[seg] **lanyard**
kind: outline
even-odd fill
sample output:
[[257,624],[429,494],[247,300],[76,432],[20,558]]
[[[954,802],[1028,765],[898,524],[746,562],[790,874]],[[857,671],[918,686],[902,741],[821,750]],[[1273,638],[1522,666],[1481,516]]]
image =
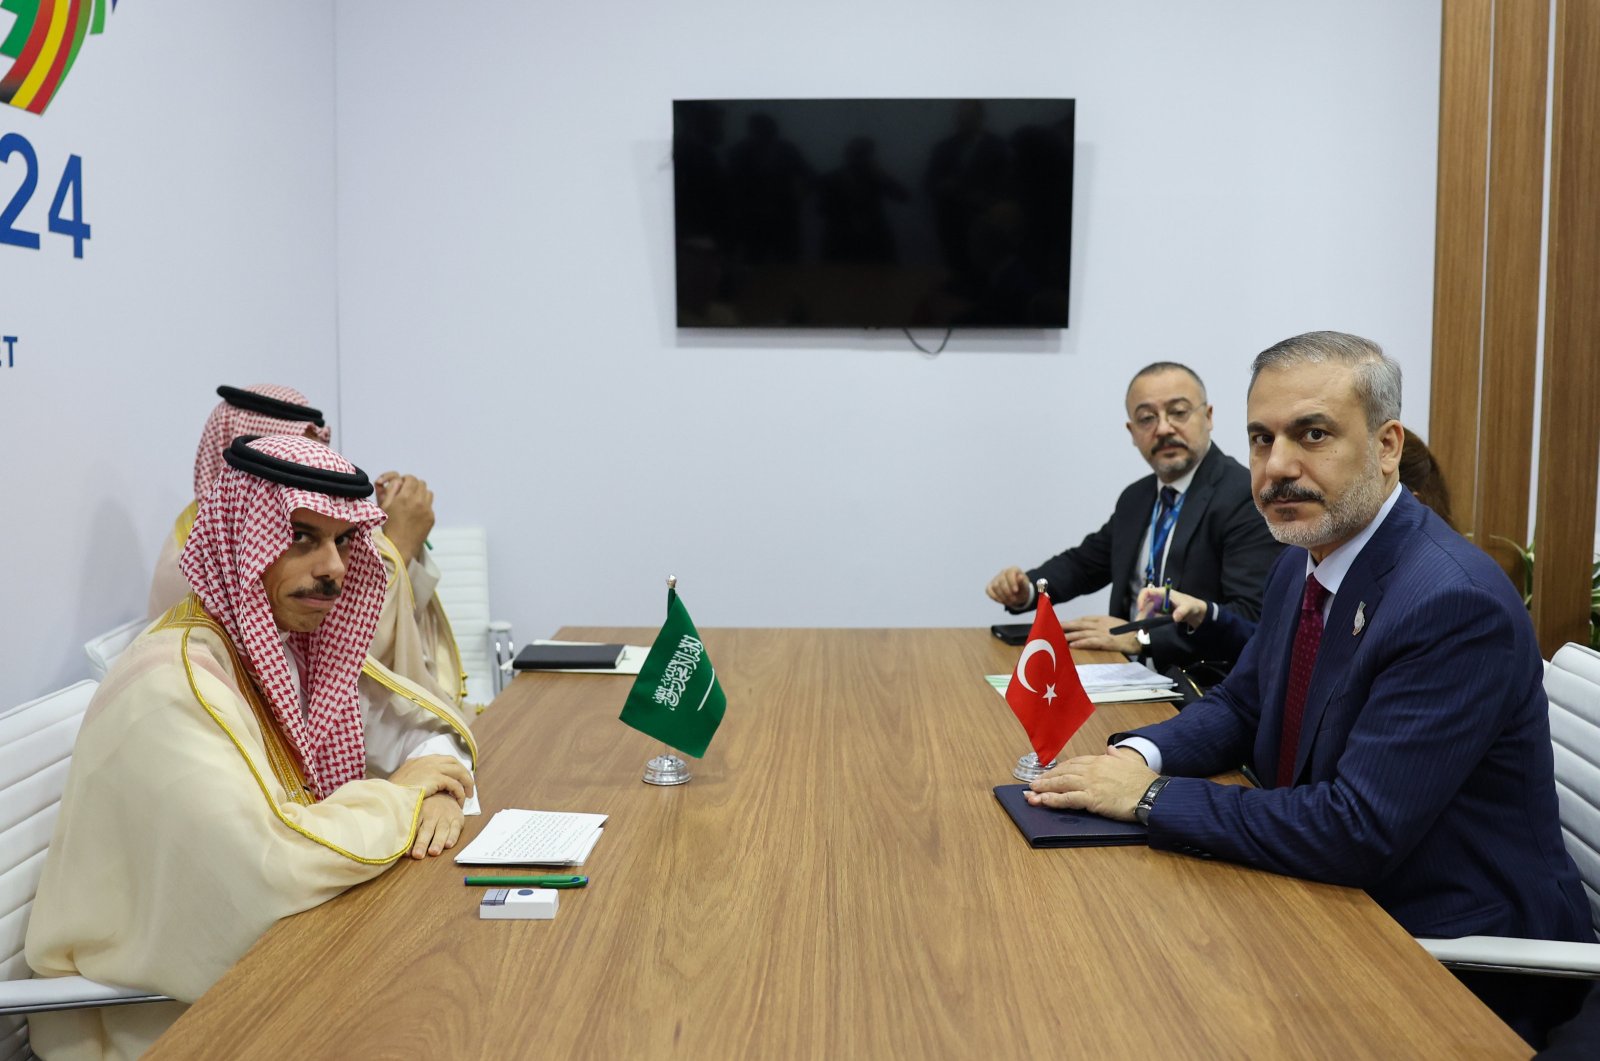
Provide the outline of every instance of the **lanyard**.
[[1145,571],[1145,584],[1155,584],[1157,575],[1163,565],[1163,555],[1166,545],[1187,495],[1186,491],[1178,495],[1177,500],[1164,516],[1160,514],[1161,504],[1159,496],[1152,512],[1150,530],[1151,548]]

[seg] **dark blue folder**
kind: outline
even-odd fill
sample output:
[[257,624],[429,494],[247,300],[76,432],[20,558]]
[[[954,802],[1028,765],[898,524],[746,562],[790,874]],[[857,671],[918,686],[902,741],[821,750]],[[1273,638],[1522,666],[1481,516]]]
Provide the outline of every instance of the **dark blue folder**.
[[1014,784],[995,787],[994,794],[1033,848],[1051,848],[1147,844],[1147,830],[1144,825],[1107,819],[1084,811],[1066,810],[1032,806],[1023,797],[1026,785]]

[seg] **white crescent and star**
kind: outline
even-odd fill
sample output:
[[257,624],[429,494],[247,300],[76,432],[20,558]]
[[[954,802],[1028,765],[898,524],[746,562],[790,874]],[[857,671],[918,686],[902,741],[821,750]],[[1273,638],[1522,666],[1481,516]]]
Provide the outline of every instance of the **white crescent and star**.
[[[1054,670],[1057,664],[1055,649],[1049,641],[1042,639],[1034,639],[1027,643],[1017,665],[1016,674],[1023,687],[1030,692],[1039,692],[1029,684],[1026,673],[1029,660],[1034,653],[1042,651],[1048,653]],[[1056,696],[1054,685],[1049,685],[1045,697],[1048,702]]]

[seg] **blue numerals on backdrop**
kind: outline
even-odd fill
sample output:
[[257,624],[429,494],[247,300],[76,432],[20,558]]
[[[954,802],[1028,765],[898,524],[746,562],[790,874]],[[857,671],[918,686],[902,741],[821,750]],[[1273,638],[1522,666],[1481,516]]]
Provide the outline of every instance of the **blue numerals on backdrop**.
[[31,197],[37,185],[37,158],[31,143],[19,134],[11,133],[0,138],[0,162],[8,162],[13,155],[20,155],[25,168],[23,180],[4,210],[0,212],[0,242],[32,249],[40,249],[40,239],[38,234],[14,228],[15,220]]
[[[82,164],[80,156],[75,154],[69,156],[49,211],[48,220],[49,231],[64,235],[73,240],[75,258],[83,258],[83,243],[90,238],[91,228],[83,219],[82,188]],[[62,217],[62,209],[69,192],[71,197],[71,218]]]
[[[33,145],[21,134],[10,133],[0,136],[0,164],[9,164],[13,156],[19,156],[24,170],[22,181],[9,201],[0,212],[0,243],[32,249],[40,249],[40,234],[15,227],[15,222],[32,197],[38,185],[38,161]],[[83,243],[91,238],[91,226],[84,220],[82,159],[74,153],[69,157],[57,186],[48,216],[48,231],[68,236],[73,241],[74,257],[83,258]],[[63,214],[70,193],[70,217]]]

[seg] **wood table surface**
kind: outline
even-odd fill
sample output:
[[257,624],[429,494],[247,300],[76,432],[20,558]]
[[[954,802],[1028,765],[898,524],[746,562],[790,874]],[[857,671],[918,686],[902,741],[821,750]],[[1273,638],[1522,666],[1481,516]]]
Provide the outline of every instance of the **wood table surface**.
[[[479,921],[476,889],[448,857],[401,864],[319,908],[281,921],[159,1040],[150,1058],[515,1058],[812,1058],[987,1057],[1526,1058],[1531,1051],[1362,892],[1137,847],[1031,850],[991,794],[1028,746],[1019,725],[982,676],[1010,671],[1019,653],[978,630],[710,630],[702,635],[728,697],[727,718],[689,785],[659,789],[639,781],[644,762],[662,746],[616,721],[631,677],[549,674],[519,676],[477,721],[483,818],[469,819],[463,843],[502,807],[608,813],[605,834],[582,870],[593,878],[587,889],[562,892],[555,921]],[[1108,734],[1168,716],[1170,705],[1102,705],[1067,749],[1074,754],[1101,750]],[[562,638],[650,643],[650,629],[567,628]]]

